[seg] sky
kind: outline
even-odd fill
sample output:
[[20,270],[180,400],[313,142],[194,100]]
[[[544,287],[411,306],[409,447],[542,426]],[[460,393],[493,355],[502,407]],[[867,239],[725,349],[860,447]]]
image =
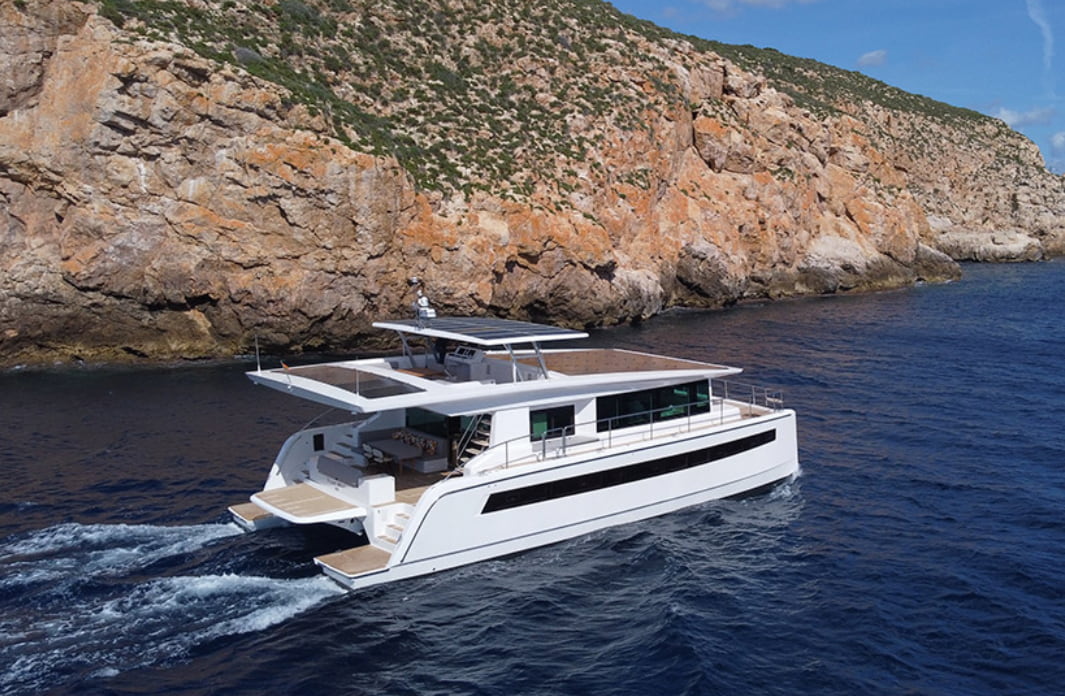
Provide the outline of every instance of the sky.
[[679,32],[731,44],[750,44],[860,72],[901,89],[999,118],[1037,144],[1051,171],[1065,174],[1065,80],[1060,77],[1065,67],[1065,0],[610,0],[619,10]]

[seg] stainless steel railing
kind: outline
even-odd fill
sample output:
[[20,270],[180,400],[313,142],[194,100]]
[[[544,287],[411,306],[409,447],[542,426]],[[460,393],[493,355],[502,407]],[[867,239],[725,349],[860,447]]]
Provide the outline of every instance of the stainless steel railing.
[[784,408],[784,403],[782,391],[760,386],[724,380],[711,380],[711,390],[714,395],[729,401],[746,405],[749,409],[760,408],[772,410],[780,410]]
[[[656,423],[660,432],[677,433],[677,426],[684,425],[690,432],[693,416],[710,415],[699,423],[720,424],[726,421],[725,405],[738,406],[740,419],[784,409],[783,391],[761,386],[723,380],[710,380],[711,386],[709,398],[678,405],[674,405],[628,414],[587,421],[549,430],[533,440],[539,444],[531,451],[523,447],[513,460],[525,459],[534,453],[539,461],[546,458],[549,451],[564,457],[569,447],[606,440],[605,449],[612,448],[616,430],[622,431],[632,428],[646,426],[646,439],[655,439]],[[511,455],[512,444],[530,442],[530,436],[521,436],[490,446],[481,456],[504,449],[503,462],[495,468],[509,468],[512,462]],[[578,427],[595,425],[597,437],[576,434]]]

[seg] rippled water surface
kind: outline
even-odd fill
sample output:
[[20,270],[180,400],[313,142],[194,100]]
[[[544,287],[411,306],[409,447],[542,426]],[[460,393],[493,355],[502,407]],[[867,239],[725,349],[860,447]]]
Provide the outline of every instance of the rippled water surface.
[[283,437],[318,414],[320,408],[250,384],[240,364],[145,370],[85,369],[0,373],[0,456],[5,480],[0,499],[0,694],[106,694],[453,694],[1059,694],[1065,681],[1065,375],[1065,262],[1036,265],[967,267],[963,281],[875,295],[810,299],[711,312],[679,312],[633,327],[597,332],[591,342],[741,365],[750,381],[778,385],[799,414],[801,477],[763,497],[714,503],[503,559],[350,594],[318,575],[308,559],[338,545],[337,533],[287,529],[245,535],[228,521],[224,508],[257,490]]

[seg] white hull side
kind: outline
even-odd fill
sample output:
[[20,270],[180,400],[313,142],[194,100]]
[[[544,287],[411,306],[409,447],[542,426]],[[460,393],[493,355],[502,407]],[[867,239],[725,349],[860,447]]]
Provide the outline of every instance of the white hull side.
[[[708,501],[738,495],[792,477],[798,472],[795,413],[782,410],[766,417],[735,423],[700,435],[685,434],[666,444],[659,440],[637,449],[609,453],[569,465],[539,469],[520,467],[486,477],[458,478],[426,491],[394,552],[390,566],[375,573],[350,577],[323,568],[327,574],[348,587],[357,588],[435,572],[547,545],[609,527],[654,517]],[[745,451],[690,468],[588,491],[483,513],[492,494],[620,468],[731,442],[771,430],[777,432],[774,440]]]

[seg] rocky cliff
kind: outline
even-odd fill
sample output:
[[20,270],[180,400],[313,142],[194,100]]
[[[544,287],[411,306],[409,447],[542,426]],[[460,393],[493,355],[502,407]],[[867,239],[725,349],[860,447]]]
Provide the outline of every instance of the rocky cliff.
[[203,357],[249,351],[255,337],[272,350],[350,349],[366,337],[372,320],[407,312],[406,277],[420,275],[441,312],[497,315],[592,327],[645,318],[672,306],[719,306],[745,299],[884,288],[957,277],[956,259],[1034,259],[1065,250],[1065,184],[1046,170],[1035,146],[998,121],[899,92],[861,76],[777,54],[683,38],[625,16],[597,0],[510,1],[192,0],[13,1],[0,6],[0,293],[0,364],[80,357],[88,359]]

